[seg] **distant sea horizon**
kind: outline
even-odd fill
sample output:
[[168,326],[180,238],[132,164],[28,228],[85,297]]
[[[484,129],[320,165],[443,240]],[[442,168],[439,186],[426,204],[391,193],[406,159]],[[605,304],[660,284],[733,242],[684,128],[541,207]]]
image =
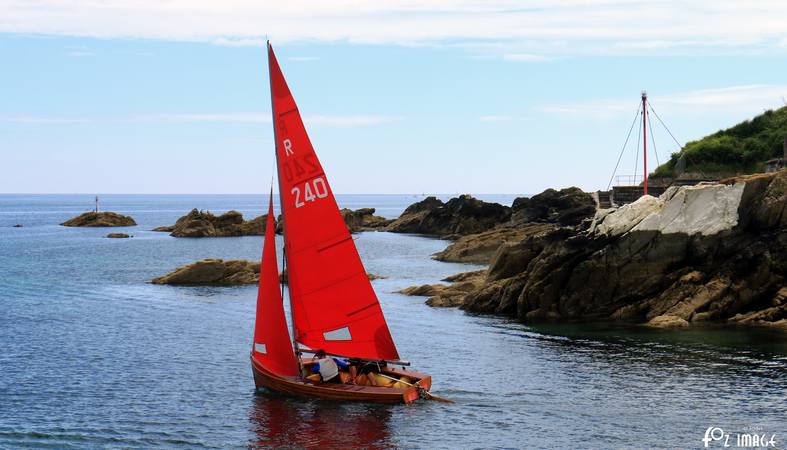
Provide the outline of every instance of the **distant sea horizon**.
[[[28,217],[28,213],[37,212],[33,222],[58,224],[78,214],[93,210],[96,195],[99,199],[99,210],[117,212],[133,216],[138,222],[154,211],[160,215],[169,216],[167,220],[172,222],[193,209],[204,210],[219,213],[235,209],[245,215],[263,215],[267,208],[267,193],[249,194],[66,194],[18,194],[0,194],[0,226],[11,226],[33,217]],[[337,201],[341,208],[349,208],[355,210],[361,208],[375,208],[375,214],[388,218],[396,218],[410,205],[432,195],[444,201],[462,194],[433,194],[335,194]],[[481,200],[510,206],[515,198],[523,196],[523,194],[470,194]],[[274,210],[279,213],[278,195],[274,193]],[[47,219],[40,215],[45,211],[55,215]],[[167,225],[170,223],[159,223],[154,226]]]
[[[21,192],[0,192],[0,195],[30,195],[34,196],[43,195],[61,195],[68,196],[72,195],[101,196],[140,196],[144,195],[159,196],[200,196],[204,195],[227,196],[238,196],[267,195],[267,192],[257,193],[110,193],[92,192],[94,193],[78,192],[70,193],[66,192],[62,193],[52,192],[41,193]],[[516,193],[474,193],[470,192],[452,193],[346,193],[334,192],[336,196],[347,195],[396,196],[401,195],[424,196],[453,196],[469,194],[475,196],[486,196],[503,195],[508,196],[512,195],[517,196],[531,196],[536,194]]]

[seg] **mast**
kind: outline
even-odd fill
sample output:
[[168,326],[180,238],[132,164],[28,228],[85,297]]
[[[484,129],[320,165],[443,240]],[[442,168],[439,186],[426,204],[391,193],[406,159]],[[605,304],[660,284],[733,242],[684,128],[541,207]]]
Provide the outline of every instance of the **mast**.
[[647,144],[646,132],[647,126],[647,92],[643,90],[641,96],[642,100],[643,134],[643,163],[644,185],[644,195],[648,195],[648,183],[647,160],[647,152],[646,148]]
[[[277,172],[277,181],[279,193],[280,209],[283,221],[285,219],[284,214],[285,214],[281,184],[279,161],[277,149],[278,145],[278,138],[276,128],[276,115],[274,103],[273,80],[271,69],[271,50],[270,40],[266,41],[269,71],[269,85],[271,105],[272,123],[274,138],[274,150]],[[299,373],[301,368],[300,355],[297,339],[297,331],[293,314],[293,306],[290,301],[290,319],[293,350],[299,367]],[[287,269],[287,241],[285,237],[285,229],[282,225],[283,246],[282,244],[282,272],[287,274],[289,279],[289,272]],[[284,299],[284,279],[280,280],[282,295]]]

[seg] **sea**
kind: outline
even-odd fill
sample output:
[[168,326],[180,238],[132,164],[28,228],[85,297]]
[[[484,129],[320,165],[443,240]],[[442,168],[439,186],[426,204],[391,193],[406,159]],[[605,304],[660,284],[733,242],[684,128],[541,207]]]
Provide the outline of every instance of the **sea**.
[[[438,262],[429,257],[449,243],[429,237],[381,232],[358,233],[354,239],[368,272],[387,276],[373,282],[400,354],[417,369],[433,374],[433,392],[456,403],[417,402],[411,406],[339,403],[255,391],[249,360],[257,287],[191,287],[152,285],[149,280],[200,258],[260,258],[262,236],[187,239],[149,230],[173,222],[193,208],[220,213],[234,208],[250,218],[262,214],[268,199],[259,195],[102,195],[100,208],[134,216],[138,226],[112,229],[62,227],[57,224],[93,208],[93,195],[0,195],[0,448],[131,448],[455,449],[494,448],[724,448],[724,434],[733,449],[737,433],[765,435],[780,448],[787,448],[787,332],[772,329],[715,327],[668,330],[605,324],[522,324],[507,318],[425,306],[423,297],[406,297],[395,292],[407,286],[437,282],[449,275],[482,266]],[[375,207],[380,216],[395,217],[423,195],[338,195],[340,207]],[[510,205],[514,196],[490,195],[478,197]],[[132,234],[131,239],[106,239],[108,231]]]

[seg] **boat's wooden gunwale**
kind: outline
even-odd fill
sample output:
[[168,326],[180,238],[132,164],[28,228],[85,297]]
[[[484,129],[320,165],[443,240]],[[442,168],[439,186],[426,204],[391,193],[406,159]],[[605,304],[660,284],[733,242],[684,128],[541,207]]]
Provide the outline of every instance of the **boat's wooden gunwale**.
[[[356,401],[380,403],[407,403],[406,398],[417,399],[417,389],[410,387],[405,389],[328,383],[318,385],[307,383],[296,377],[282,377],[272,373],[267,370],[251,357],[253,373],[257,389],[263,387],[281,393],[331,400],[346,401]],[[407,371],[408,375],[413,372]]]

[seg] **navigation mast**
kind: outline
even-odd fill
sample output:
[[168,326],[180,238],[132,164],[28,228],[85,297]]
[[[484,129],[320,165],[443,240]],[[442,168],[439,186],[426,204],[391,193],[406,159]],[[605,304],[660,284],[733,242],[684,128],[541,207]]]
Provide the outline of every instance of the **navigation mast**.
[[642,103],[642,107],[643,141],[643,172],[644,176],[643,187],[644,187],[643,194],[648,196],[648,182],[647,159],[647,124],[647,93],[644,89],[641,94]]

